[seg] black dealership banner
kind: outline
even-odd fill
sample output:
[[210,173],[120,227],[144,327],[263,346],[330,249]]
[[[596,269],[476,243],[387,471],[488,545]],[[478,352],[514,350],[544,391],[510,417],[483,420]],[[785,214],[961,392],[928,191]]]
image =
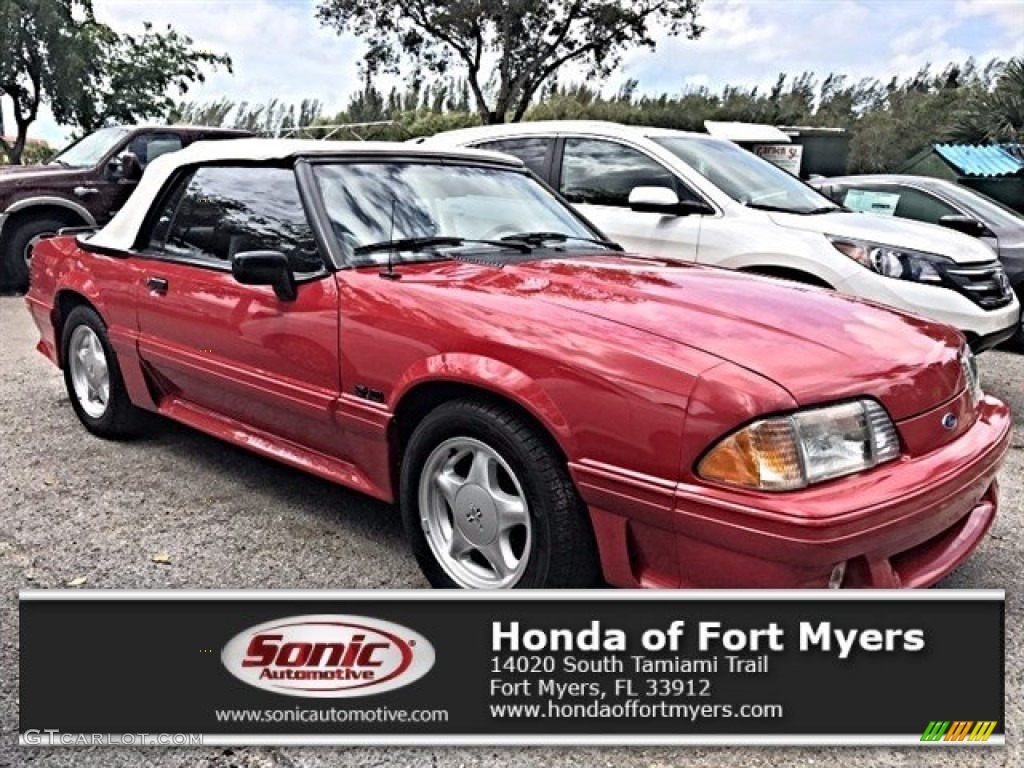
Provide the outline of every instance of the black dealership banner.
[[20,593],[20,740],[23,745],[128,744],[861,744],[936,747],[1004,745],[1004,594],[1000,591],[880,591],[452,592],[183,592],[31,590]]

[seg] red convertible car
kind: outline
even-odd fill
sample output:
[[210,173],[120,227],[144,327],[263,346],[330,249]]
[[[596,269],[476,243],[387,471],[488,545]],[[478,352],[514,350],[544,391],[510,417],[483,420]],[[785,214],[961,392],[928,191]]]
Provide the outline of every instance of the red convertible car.
[[136,428],[140,411],[152,411],[401,507],[413,551],[432,585],[464,588],[571,587],[604,582],[623,587],[914,587],[931,585],[963,562],[982,540],[997,510],[996,473],[1010,441],[1009,409],[981,391],[972,355],[956,330],[821,290],[709,268],[640,259],[623,253],[513,159],[489,153],[403,145],[245,139],[195,145],[153,161],[128,204],[100,231],[55,237],[36,247],[27,302],[41,334],[39,350],[62,368],[72,405],[85,427],[101,437],[118,437]]

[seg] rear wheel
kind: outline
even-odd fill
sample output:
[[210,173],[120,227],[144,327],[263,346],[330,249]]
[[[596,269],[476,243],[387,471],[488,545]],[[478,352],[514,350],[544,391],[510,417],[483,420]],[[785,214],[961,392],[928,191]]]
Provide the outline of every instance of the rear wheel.
[[45,236],[54,235],[62,228],[68,226],[67,222],[52,217],[32,218],[10,226],[6,234],[3,250],[3,276],[0,280],[7,289],[19,291],[24,291],[28,289],[32,251],[37,242]]
[[588,513],[573,484],[562,459],[544,434],[511,407],[500,404],[461,400],[441,405],[424,419],[414,431],[404,457],[401,480],[401,504],[403,519],[413,552],[432,586],[443,588],[486,589],[588,587],[598,582],[599,566]]
[[91,307],[77,306],[70,312],[63,326],[61,348],[65,383],[72,406],[79,419],[88,430],[102,437],[114,438],[129,436],[137,431],[143,413],[132,404],[125,388],[116,357],[108,339],[105,325],[99,315]]

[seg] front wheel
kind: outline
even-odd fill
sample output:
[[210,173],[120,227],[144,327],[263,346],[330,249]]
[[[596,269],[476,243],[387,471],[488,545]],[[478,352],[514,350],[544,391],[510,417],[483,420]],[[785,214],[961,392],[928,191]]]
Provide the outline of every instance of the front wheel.
[[403,519],[412,550],[431,585],[441,588],[492,589],[574,587],[593,587],[599,579],[598,560],[588,513],[560,457],[546,436],[513,409],[503,405],[465,400],[446,403],[429,414],[414,431],[404,457],[401,479],[401,504]]

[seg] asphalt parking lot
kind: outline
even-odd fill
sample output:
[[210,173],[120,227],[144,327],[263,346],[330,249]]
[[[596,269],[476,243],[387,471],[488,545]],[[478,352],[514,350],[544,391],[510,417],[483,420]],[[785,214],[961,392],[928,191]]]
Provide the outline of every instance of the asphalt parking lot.
[[[157,421],[145,437],[126,445],[94,439],[78,423],[66,398],[60,372],[35,352],[36,334],[21,298],[1,298],[0,303],[0,463],[0,592],[5,596],[0,611],[0,720],[0,766],[259,766],[303,767],[349,765],[468,766],[633,766],[643,768],[678,766],[1011,766],[1024,764],[1020,733],[1024,728],[1024,619],[1021,533],[1024,513],[1024,356],[998,351],[980,358],[984,388],[1010,402],[1016,414],[1014,443],[1001,475],[1003,506],[992,533],[969,563],[941,586],[965,588],[1004,588],[1007,593],[1006,644],[1007,749],[681,749],[675,748],[565,749],[433,748],[380,749],[202,748],[172,751],[17,747],[18,691],[17,590],[27,588],[57,588],[83,577],[89,588],[258,588],[267,589],[426,588],[425,582],[404,545],[399,517],[385,505],[265,460],[170,422]],[[158,551],[170,555],[169,565],[151,561]]]

